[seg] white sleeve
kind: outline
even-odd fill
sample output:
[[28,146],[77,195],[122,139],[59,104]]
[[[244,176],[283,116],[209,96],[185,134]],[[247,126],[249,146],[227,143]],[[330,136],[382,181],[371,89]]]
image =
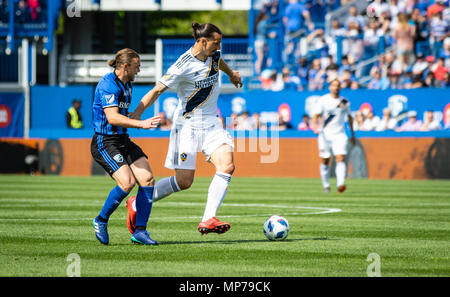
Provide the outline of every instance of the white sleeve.
[[184,75],[183,70],[187,68],[185,67],[179,68],[174,65],[172,65],[163,76],[159,81],[160,82],[166,86],[170,88],[176,86],[179,82],[183,80]]
[[323,108],[322,103],[323,101],[321,96],[316,102],[314,105],[313,110],[313,115],[320,114],[321,116],[323,112]]
[[351,115],[350,100],[349,102],[346,98],[347,102],[346,107],[345,106],[345,111],[348,117],[349,114],[350,115]]

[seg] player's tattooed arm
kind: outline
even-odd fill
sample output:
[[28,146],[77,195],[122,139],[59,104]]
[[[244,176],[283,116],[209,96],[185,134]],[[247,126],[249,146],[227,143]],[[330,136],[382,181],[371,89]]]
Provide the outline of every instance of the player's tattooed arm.
[[319,134],[319,128],[320,130],[319,121],[319,114],[313,114],[312,123],[312,127],[315,134]]
[[350,140],[353,145],[357,144],[356,143],[355,135],[354,134],[353,122],[353,118],[349,113],[348,118],[349,125],[351,132],[351,136]]
[[160,95],[168,89],[168,87],[163,84],[159,82],[158,82],[155,87],[151,90],[143,97],[135,110],[128,115],[130,118],[135,119],[140,119],[143,112],[150,106],[158,99]]
[[222,58],[221,58],[219,62],[219,69],[224,72],[229,76],[230,82],[231,82],[238,88],[242,87],[243,85],[240,74],[238,71],[233,71],[225,62]]

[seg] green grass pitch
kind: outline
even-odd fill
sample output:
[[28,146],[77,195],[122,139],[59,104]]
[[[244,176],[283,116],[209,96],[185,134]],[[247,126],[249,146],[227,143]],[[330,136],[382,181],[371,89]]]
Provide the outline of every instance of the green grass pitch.
[[[224,234],[209,234],[203,237],[196,229],[203,213],[208,188],[211,178],[197,178],[190,190],[175,194],[153,205],[149,227],[152,237],[160,242],[159,246],[132,245],[126,225],[126,213],[125,200],[111,218],[109,226],[110,246],[103,246],[96,241],[91,221],[99,212],[107,194],[115,184],[106,176],[84,177],[32,176],[20,175],[0,175],[0,276],[67,276],[70,254],[79,254],[80,276],[236,276],[240,277],[307,276],[348,276],[365,277],[372,260],[367,257],[374,252],[379,256],[378,266],[381,276],[450,276],[450,180],[408,181],[349,179],[345,194],[323,193],[319,179],[269,178],[233,178],[226,198],[217,216],[231,223],[231,230]],[[272,243],[265,238],[262,228],[264,220],[273,213],[287,217],[291,229],[287,240]]]

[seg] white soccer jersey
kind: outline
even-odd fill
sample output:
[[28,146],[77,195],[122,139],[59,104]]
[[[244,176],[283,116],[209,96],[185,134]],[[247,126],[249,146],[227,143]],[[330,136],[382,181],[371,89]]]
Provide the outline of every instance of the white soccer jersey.
[[204,126],[217,121],[218,114],[217,103],[220,88],[219,81],[219,63],[221,55],[220,50],[203,62],[192,55],[191,48],[178,58],[178,60],[170,67],[166,73],[160,80],[160,82],[170,88],[175,88],[179,99],[178,106],[174,114],[173,120],[175,124],[183,124],[188,123],[193,126],[199,125]]
[[318,114],[322,115],[323,123],[320,131],[327,135],[334,135],[342,133],[345,134],[345,123],[350,113],[350,102],[345,98],[341,96],[338,98],[333,98],[331,94],[327,94],[319,98],[314,109],[315,110],[314,114]]

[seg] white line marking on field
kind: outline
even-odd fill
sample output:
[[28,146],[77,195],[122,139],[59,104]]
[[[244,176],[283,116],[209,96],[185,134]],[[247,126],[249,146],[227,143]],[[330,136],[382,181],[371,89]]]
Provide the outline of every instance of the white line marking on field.
[[[221,206],[224,207],[236,207],[247,208],[245,207],[264,208],[289,209],[290,210],[296,209],[317,210],[315,211],[303,213],[299,212],[288,212],[280,211],[276,214],[283,215],[310,215],[334,213],[342,211],[341,209],[335,208],[314,207],[290,205],[268,204],[255,204],[233,203],[226,203]],[[0,218],[0,221],[69,221],[92,220],[92,218]],[[165,202],[156,204],[154,205],[158,207],[171,206],[204,206],[206,203],[188,202]],[[160,221],[174,220],[201,219],[201,216],[186,216],[170,217],[171,216],[161,218],[155,217],[151,217],[151,221]],[[226,218],[249,217],[257,217],[264,216],[264,217],[273,215],[275,213],[259,213],[257,214],[229,215],[221,215],[221,217]],[[121,218],[113,217],[109,220],[122,220],[126,218]],[[76,204],[80,206],[84,205],[89,206],[94,205],[91,203],[89,204]]]

